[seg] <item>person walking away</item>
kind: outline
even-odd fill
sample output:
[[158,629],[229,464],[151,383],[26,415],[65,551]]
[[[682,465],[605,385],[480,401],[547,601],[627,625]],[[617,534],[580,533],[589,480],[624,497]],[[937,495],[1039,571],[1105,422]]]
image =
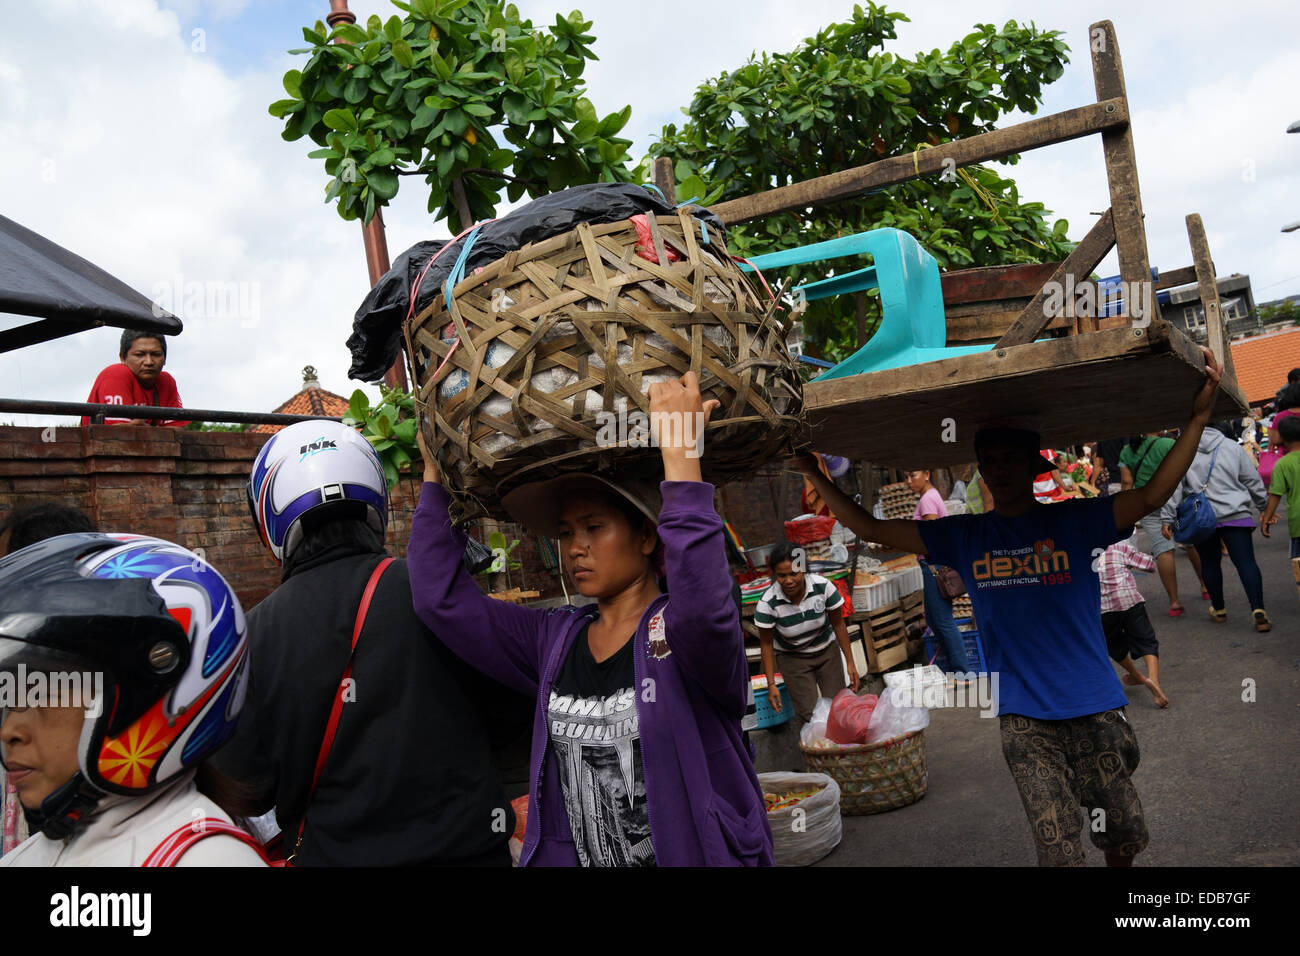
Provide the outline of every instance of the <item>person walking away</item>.
[[1255,558],[1252,537],[1257,522],[1251,513],[1252,503],[1261,514],[1267,506],[1267,494],[1257,469],[1240,445],[1220,431],[1208,427],[1200,437],[1195,460],[1161,511],[1162,533],[1167,540],[1172,540],[1174,519],[1183,497],[1204,487],[1216,520],[1215,531],[1194,546],[1200,557],[1206,586],[1211,598],[1210,617],[1217,623],[1224,623],[1227,617],[1221,556],[1225,549],[1237,572],[1250,604],[1256,631],[1271,631],[1271,623],[1265,610],[1262,575]]
[[[1164,457],[1173,446],[1175,440],[1154,432],[1131,438],[1120,453],[1121,490],[1142,488],[1150,480]],[[1186,612],[1179,596],[1174,542],[1162,534],[1160,514],[1151,514],[1143,517],[1139,524],[1146,537],[1151,555],[1155,559],[1160,578],[1169,600],[1168,616],[1177,618]],[[1188,548],[1187,554],[1201,585],[1203,599],[1210,599],[1205,584],[1202,565],[1198,551]]]
[[[926,622],[944,648],[951,673],[968,674],[971,670],[962,635],[955,622],[951,601],[941,594],[937,578],[938,570],[923,556],[919,559],[923,584],[923,603]],[[913,520],[936,520],[948,516],[946,506],[941,496],[931,483],[929,469],[907,472],[906,480],[909,488],[921,496],[914,511]]]
[[768,565],[774,580],[755,607],[754,620],[758,633],[771,708],[780,713],[783,703],[774,677],[777,669],[781,671],[799,722],[809,722],[819,697],[832,698],[846,687],[844,673],[847,668],[850,689],[856,692],[859,681],[843,615],[844,599],[830,580],[804,570],[803,552],[788,541],[777,544],[770,553]]
[[[1154,559],[1135,548],[1130,539],[1109,546],[1099,558],[1097,571],[1101,587],[1101,619],[1108,650],[1112,659],[1126,671],[1123,682],[1130,685],[1143,686],[1150,690],[1158,707],[1167,708],[1170,702],[1159,685],[1158,640],[1145,609],[1145,603],[1130,569],[1135,568],[1147,572],[1155,571]],[[1145,676],[1135,667],[1134,658],[1143,659],[1147,672]]]
[[799,459],[800,470],[811,477],[841,521],[862,538],[943,561],[960,573],[970,593],[991,670],[1000,673],[998,708],[1004,757],[1020,792],[1040,865],[1083,865],[1082,809],[1104,809],[1108,827],[1089,833],[1110,866],[1129,866],[1150,840],[1133,776],[1140,756],[1137,740],[1124,712],[1127,699],[1108,657],[1101,620],[1100,586],[1092,562],[1108,546],[1129,536],[1139,518],[1159,510],[1193,461],[1202,430],[1209,421],[1222,371],[1210,350],[1203,349],[1206,379],[1195,397],[1187,425],[1146,485],[1106,498],[1080,498],[1047,506],[1035,502],[1032,483],[1045,466],[1038,434],[1020,427],[983,427],[975,435],[975,447],[981,470],[997,502],[993,514],[953,516],[932,521],[877,520],[816,474],[811,461]]
[[[535,698],[529,802],[521,866],[707,865],[773,865],[773,844],[762,791],[741,731],[750,690],[743,638],[726,560],[722,521],[713,507],[713,487],[702,480],[698,429],[718,402],[703,403],[696,373],[649,387],[649,406],[665,477],[657,486],[577,474],[523,485],[503,495],[503,508],[525,527],[558,540],[566,568],[580,593],[596,603],[543,610],[503,604],[484,595],[460,565],[465,536],[451,526],[449,504],[434,457],[422,447],[426,478],[412,525],[408,556],[415,610],[454,651],[474,667]],[[662,424],[683,421],[679,436],[667,437]]]
[[1291,559],[1300,558],[1300,416],[1291,416],[1279,424],[1278,429],[1287,454],[1278,461],[1273,470],[1267,507],[1261,518],[1261,533],[1266,537],[1271,537],[1270,527],[1278,520],[1276,514],[1280,502],[1285,500],[1289,535],[1291,539],[1289,555]]
[[[515,824],[491,752],[499,724],[526,720],[527,701],[487,681],[453,655],[415,615],[406,563],[388,560],[383,543],[389,515],[386,483],[377,453],[356,430],[332,421],[307,421],[285,427],[266,442],[254,462],[246,490],[256,529],[284,573],[279,587],[248,614],[252,678],[238,734],[216,758],[218,767],[253,790],[261,813],[274,808],[287,856],[295,866],[356,865],[511,865],[508,841]],[[341,704],[331,745],[323,747],[336,700]],[[362,597],[374,587],[367,611],[361,614]]]
[[0,709],[0,756],[18,791],[34,835],[0,860],[0,866],[260,866],[266,863],[257,840],[233,824],[232,814],[241,813],[238,789],[212,771],[208,759],[234,732],[248,680],[245,620],[237,596],[216,570],[196,554],[171,543],[143,536],[76,533],[49,538],[0,559],[0,671],[45,675],[49,694]]

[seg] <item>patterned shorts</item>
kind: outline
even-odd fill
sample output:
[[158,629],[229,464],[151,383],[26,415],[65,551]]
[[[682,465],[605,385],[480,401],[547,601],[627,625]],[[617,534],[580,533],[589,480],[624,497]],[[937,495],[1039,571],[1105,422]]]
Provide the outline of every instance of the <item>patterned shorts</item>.
[[1039,866],[1083,866],[1084,852],[1081,840],[1082,827],[1088,826],[1091,842],[1106,853],[1132,857],[1146,848],[1149,839],[1141,804],[1130,776],[1138,766],[1140,753],[1135,735],[1121,708],[1067,720],[1042,720],[1019,715],[1000,716],[1002,750],[1018,789],[1034,835]]

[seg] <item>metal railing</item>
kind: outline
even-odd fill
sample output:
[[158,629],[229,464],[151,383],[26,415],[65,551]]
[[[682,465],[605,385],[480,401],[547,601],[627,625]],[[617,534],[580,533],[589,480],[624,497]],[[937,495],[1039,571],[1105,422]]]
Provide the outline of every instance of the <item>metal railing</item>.
[[114,418],[155,419],[162,421],[184,421],[222,423],[288,425],[306,421],[341,421],[339,417],[216,410],[159,407],[12,399],[0,399],[0,412],[11,412],[48,415],[71,415],[89,417],[91,424],[103,424],[106,415]]

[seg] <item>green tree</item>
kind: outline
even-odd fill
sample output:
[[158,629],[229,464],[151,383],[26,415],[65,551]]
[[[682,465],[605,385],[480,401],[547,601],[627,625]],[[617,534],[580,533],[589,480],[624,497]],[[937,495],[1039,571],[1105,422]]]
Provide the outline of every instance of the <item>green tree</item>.
[[1259,306],[1257,311],[1258,317],[1262,323],[1269,323],[1287,321],[1300,322],[1300,304],[1290,299],[1285,299]]
[[[1009,22],[1000,29],[981,23],[944,53],[937,49],[909,59],[882,50],[885,42],[896,38],[896,21],[909,18],[870,3],[855,7],[851,20],[830,25],[788,54],[763,54],[699,87],[681,128],[666,126],[649,153],[673,158],[680,199],[698,197],[705,203],[747,195],[992,130],[997,120],[1011,110],[1036,113],[1044,86],[1062,75],[1068,49],[1058,33]],[[739,224],[728,232],[733,253],[749,256],[888,226],[912,233],[944,268],[1060,260],[1071,250],[1064,219],[1048,227],[1042,203],[1022,202],[1014,182],[978,165],[939,177],[916,180],[854,199]],[[804,335],[828,358],[839,360],[857,348],[853,297],[810,302],[804,316]],[[825,265],[784,272],[800,281],[825,276]],[[880,319],[877,300],[868,305],[868,333]]]
[[473,221],[494,217],[503,184],[509,200],[539,196],[577,183],[628,181],[627,140],[616,137],[630,116],[630,106],[599,119],[581,78],[587,60],[597,59],[590,49],[592,23],[575,10],[542,32],[520,17],[516,6],[477,0],[393,0],[406,17],[370,17],[366,25],[341,24],[330,31],[322,21],[302,30],[310,47],[289,52],[311,55],[303,69],[287,71],[282,82],[290,98],[271,103],[269,113],[286,120],[283,138],[293,141],[305,136],[320,146],[308,156],[326,161],[326,201],[335,201],[342,218],[369,220],[398,193],[400,175],[422,175],[429,186],[428,210],[458,233]]

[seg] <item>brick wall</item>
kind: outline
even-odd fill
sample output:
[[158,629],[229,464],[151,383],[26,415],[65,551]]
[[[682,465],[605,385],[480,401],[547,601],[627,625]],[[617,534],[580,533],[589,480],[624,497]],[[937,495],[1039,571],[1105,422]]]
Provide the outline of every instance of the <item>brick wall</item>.
[[[84,510],[101,530],[139,533],[166,539],[194,550],[202,547],[205,557],[233,585],[246,609],[261,601],[279,583],[280,569],[260,541],[248,511],[244,487],[254,459],[267,436],[224,432],[202,432],[143,426],[111,426],[28,428],[0,426],[0,522],[14,509],[52,500]],[[389,553],[403,557],[421,485],[417,477],[404,477],[390,493]],[[525,565],[521,572],[511,571],[510,585],[539,590],[545,598],[561,594],[558,577],[543,568],[536,539],[529,534],[511,556]],[[517,526],[502,525],[508,541],[520,536]]]

